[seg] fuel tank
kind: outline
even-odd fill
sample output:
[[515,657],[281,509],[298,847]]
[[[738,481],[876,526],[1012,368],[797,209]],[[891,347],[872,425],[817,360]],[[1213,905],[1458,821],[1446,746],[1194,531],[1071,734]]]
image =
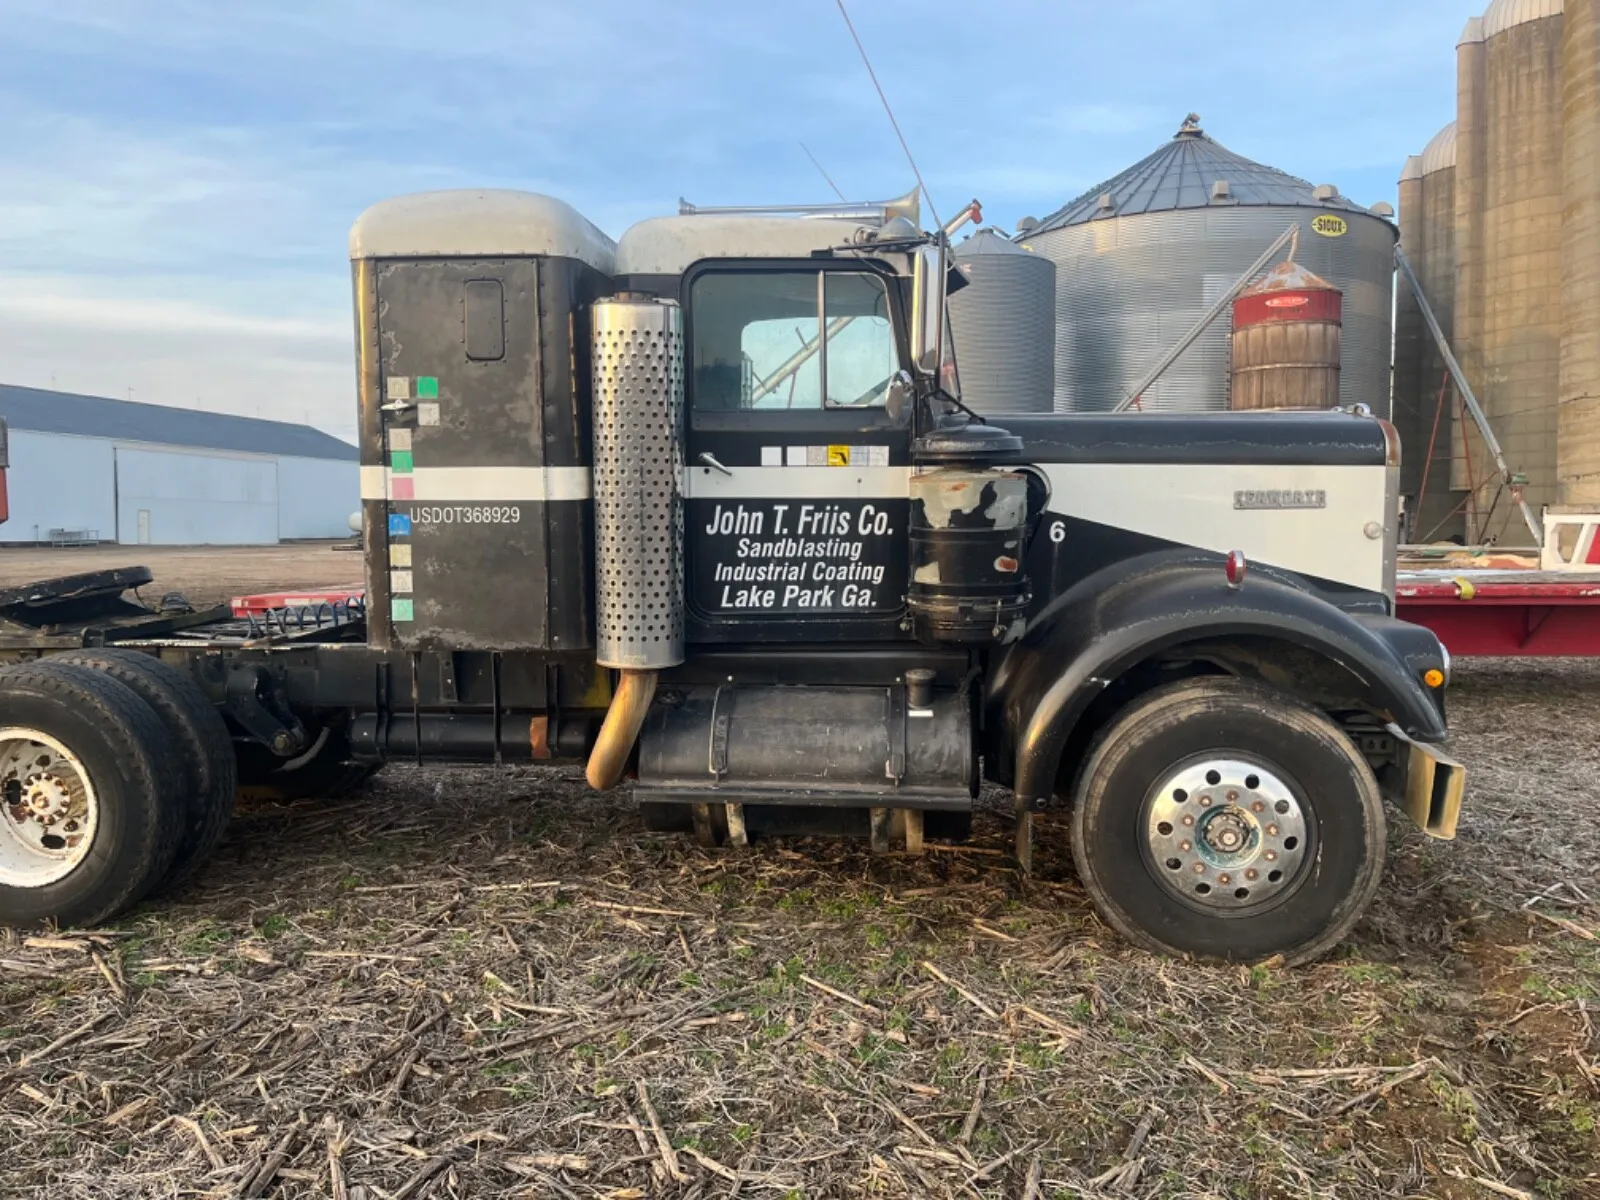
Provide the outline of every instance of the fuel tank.
[[948,809],[969,808],[976,788],[970,696],[956,690],[936,692],[921,707],[911,704],[905,687],[723,686],[662,687],[649,713],[640,740],[637,798],[644,802],[776,803],[825,806],[884,806]]

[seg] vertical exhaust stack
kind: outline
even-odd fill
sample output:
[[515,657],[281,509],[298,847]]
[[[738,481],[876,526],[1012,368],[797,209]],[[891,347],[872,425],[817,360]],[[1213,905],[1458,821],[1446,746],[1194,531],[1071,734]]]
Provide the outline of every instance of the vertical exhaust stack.
[[587,781],[596,790],[606,790],[619,782],[652,700],[658,671],[682,663],[684,656],[683,526],[680,487],[683,469],[684,354],[681,311],[677,305],[634,293],[623,293],[593,305],[593,482],[595,518],[597,663],[622,671],[621,681],[587,765]]

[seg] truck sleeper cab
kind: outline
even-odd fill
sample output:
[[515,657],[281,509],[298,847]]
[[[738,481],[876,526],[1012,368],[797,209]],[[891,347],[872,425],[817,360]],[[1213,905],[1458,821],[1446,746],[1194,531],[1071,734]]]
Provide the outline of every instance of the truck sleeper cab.
[[[1242,961],[1311,959],[1339,941],[1364,911],[1382,874],[1386,788],[1431,835],[1453,834],[1463,775],[1443,752],[1446,656],[1433,635],[1391,617],[1396,442],[1385,422],[1353,413],[1042,416],[966,412],[944,319],[948,239],[920,234],[909,202],[805,216],[701,212],[640,222],[615,245],[560,201],[516,192],[441,192],[383,202],[352,230],[367,580],[365,622],[309,637],[245,638],[199,624],[193,646],[139,633],[146,616],[88,614],[49,638],[17,628],[0,650],[18,656],[99,640],[162,656],[226,717],[229,734],[284,784],[315,763],[587,759],[591,785],[605,789],[630,773],[647,823],[737,845],[768,832],[859,832],[879,847],[965,833],[982,778],[1013,789],[1019,861],[1031,866],[1034,814],[1058,797],[1070,807],[1077,872],[1107,922],[1150,949]],[[50,908],[0,861],[0,916],[101,920],[123,901]]]

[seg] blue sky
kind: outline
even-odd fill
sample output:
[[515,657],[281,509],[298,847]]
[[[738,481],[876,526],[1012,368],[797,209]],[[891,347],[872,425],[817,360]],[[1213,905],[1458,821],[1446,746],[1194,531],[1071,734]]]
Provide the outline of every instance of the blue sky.
[[[370,202],[409,190],[480,185],[526,188],[563,197],[614,236],[635,219],[672,210],[681,195],[703,204],[829,200],[832,194],[800,146],[805,142],[851,199],[883,198],[908,190],[910,175],[832,0],[455,0],[0,0],[0,381],[296,420],[353,437],[353,375],[345,239],[350,222]],[[990,222],[1009,229],[1021,215],[1042,215],[1156,148],[1190,110],[1229,148],[1369,202],[1393,199],[1400,166],[1454,115],[1454,42],[1479,5],[1451,0],[1356,0],[1300,5],[1274,0],[1061,0],[1051,3],[850,0],[851,12],[941,212],[978,195]]]

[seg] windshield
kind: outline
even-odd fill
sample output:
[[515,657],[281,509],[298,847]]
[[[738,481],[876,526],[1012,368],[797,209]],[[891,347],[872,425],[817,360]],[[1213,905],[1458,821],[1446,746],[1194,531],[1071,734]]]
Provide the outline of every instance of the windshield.
[[882,405],[899,364],[885,281],[873,273],[848,271],[707,272],[692,283],[690,300],[693,404],[697,410],[810,409]]

